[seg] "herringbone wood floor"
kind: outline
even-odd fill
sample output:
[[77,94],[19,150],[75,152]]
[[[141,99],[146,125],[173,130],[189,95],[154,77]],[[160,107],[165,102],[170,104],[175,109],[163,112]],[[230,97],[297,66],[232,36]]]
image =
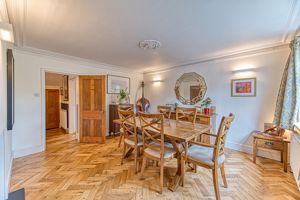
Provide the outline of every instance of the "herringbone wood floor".
[[[214,193],[211,174],[208,170],[198,167],[198,173],[188,172],[186,176],[185,187],[181,187],[175,192],[171,192],[165,187],[162,196],[156,192],[158,184],[158,169],[151,165],[147,168],[144,180],[140,180],[138,175],[134,175],[133,162],[132,158],[127,159],[124,165],[120,166],[121,152],[121,148],[117,148],[118,138],[112,138],[107,140],[107,144],[103,145],[95,144],[78,144],[74,135],[66,134],[57,130],[46,133],[48,134],[47,145],[47,150],[44,152],[14,160],[11,187],[11,191],[25,187],[27,200],[49,200],[56,199],[67,200],[100,199],[104,200],[117,199],[125,200],[130,199],[145,199],[149,200],[160,199],[214,199]],[[220,182],[221,198],[225,200],[235,199],[240,200],[300,200],[300,193],[297,189],[291,173],[284,173],[279,162],[266,159],[258,158],[257,166],[252,163],[251,156],[243,153],[228,150],[226,166],[227,178],[229,187],[225,189]],[[165,183],[167,187],[168,184],[168,177],[175,172],[176,161],[174,160],[167,165]]]

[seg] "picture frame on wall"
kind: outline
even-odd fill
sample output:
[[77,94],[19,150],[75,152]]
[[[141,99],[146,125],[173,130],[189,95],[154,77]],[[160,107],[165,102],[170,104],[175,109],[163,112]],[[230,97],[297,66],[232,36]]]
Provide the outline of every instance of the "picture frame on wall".
[[15,116],[15,91],[14,86],[15,88],[14,77],[14,58],[13,53],[11,49],[8,49],[7,52],[7,130],[12,130],[13,128]]
[[119,94],[120,90],[122,89],[126,90],[129,95],[130,93],[130,78],[128,77],[119,76],[111,75],[107,75],[107,94]]
[[234,97],[255,97],[256,95],[256,78],[246,78],[242,79],[235,79],[231,80],[231,96]]
[[68,91],[69,93],[68,88],[68,75],[64,75],[63,78],[63,99],[64,101],[68,101],[69,99],[69,95]]

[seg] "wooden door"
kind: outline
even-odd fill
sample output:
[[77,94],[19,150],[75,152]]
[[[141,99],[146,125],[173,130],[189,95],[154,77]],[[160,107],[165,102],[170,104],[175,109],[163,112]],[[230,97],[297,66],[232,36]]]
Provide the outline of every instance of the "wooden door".
[[105,76],[79,76],[80,88],[80,94],[79,92],[80,98],[80,142],[99,143],[105,143],[106,124],[105,103],[106,96],[105,95]]
[[46,89],[46,129],[50,129],[59,128],[59,122],[60,124],[59,115],[59,90],[53,89]]

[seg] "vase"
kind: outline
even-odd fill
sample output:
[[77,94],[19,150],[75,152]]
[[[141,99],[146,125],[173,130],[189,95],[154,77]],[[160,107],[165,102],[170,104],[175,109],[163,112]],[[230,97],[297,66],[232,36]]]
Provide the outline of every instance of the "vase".
[[124,97],[123,99],[119,99],[119,104],[126,104],[126,99]]
[[208,108],[204,108],[204,113],[205,115],[209,115],[209,113],[210,109]]

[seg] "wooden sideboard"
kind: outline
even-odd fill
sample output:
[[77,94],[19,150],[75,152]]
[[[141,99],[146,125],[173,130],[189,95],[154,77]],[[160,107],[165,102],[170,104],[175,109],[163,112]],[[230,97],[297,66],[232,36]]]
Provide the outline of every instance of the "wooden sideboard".
[[113,120],[118,119],[119,119],[118,110],[119,106],[124,106],[128,107],[128,106],[132,107],[133,110],[133,104],[110,104],[109,107],[109,136],[111,136],[111,134],[116,134],[120,132],[120,125],[117,124],[113,122]]

